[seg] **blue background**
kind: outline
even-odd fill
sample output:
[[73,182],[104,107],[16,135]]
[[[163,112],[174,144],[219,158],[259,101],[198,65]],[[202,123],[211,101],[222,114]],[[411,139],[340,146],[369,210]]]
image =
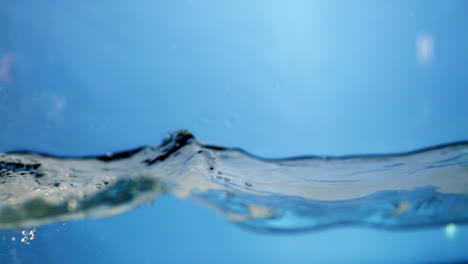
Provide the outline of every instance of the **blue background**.
[[[310,154],[335,155],[400,152],[438,144],[468,139],[468,1],[266,1],[196,1],[137,1],[133,3],[121,1],[0,1],[0,151],[26,149],[63,155],[90,155],[158,143],[166,133],[182,128],[190,129],[201,141],[222,145],[241,147],[257,155],[267,157],[284,157]],[[189,262],[258,263],[308,263],[312,261],[357,262],[419,262],[468,259],[468,227],[460,227],[453,238],[448,237],[443,228],[414,231],[391,232],[364,228],[344,227],[312,233],[290,234],[261,234],[248,232],[232,225],[215,213],[193,202],[164,197],[134,211],[110,218],[54,224],[38,228],[37,238],[30,246],[18,242],[21,233],[14,231],[0,231],[0,263],[185,263]]]

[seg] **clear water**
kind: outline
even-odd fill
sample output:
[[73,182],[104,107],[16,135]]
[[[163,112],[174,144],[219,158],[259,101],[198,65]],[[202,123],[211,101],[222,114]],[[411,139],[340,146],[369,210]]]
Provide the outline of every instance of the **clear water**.
[[199,144],[189,131],[180,131],[167,136],[160,146],[150,146],[103,156],[82,158],[58,157],[33,153],[11,153],[0,156],[1,197],[0,202],[0,228],[19,228],[64,220],[110,215],[123,212],[143,203],[148,203],[166,192],[183,199],[196,198],[221,212],[229,220],[241,226],[262,231],[302,231],[342,225],[364,225],[383,228],[419,228],[431,225],[453,225],[468,221],[468,143],[459,143],[398,155],[355,156],[338,158],[328,157],[306,157],[275,160],[268,160],[257,158],[237,149]]
[[[336,157],[355,155],[403,153],[468,139],[468,89],[467,1],[393,1],[389,3],[382,1],[202,1],[83,1],[75,2],[27,1],[0,1],[0,153],[23,150],[66,157],[94,156],[156,143],[168,132],[188,127],[200,140],[225,146],[236,146],[267,160],[259,160],[234,151],[243,164],[225,162],[220,167],[251,170],[283,163],[270,159],[313,155]],[[158,184],[140,200],[121,207],[105,206],[74,215],[78,221],[59,221],[59,214],[37,226],[35,238],[29,244],[21,243],[22,229],[3,229],[0,233],[0,263],[155,263],[308,263],[312,262],[409,263],[467,261],[467,227],[462,222],[464,210],[450,210],[451,205],[465,206],[462,193],[464,185],[449,186],[450,182],[463,183],[461,179],[444,178],[436,172],[447,170],[462,171],[464,159],[446,167],[417,170],[431,166],[418,159],[440,153],[435,150],[402,157],[406,165],[385,170],[350,170],[362,173],[345,176],[362,181],[342,183],[347,186],[385,179],[381,184],[371,186],[375,191],[340,197],[357,203],[332,206],[336,201],[317,202],[328,197],[339,196],[336,192],[300,193],[308,199],[287,199],[287,203],[273,203],[256,192],[277,193],[284,199],[300,188],[269,189],[265,182],[252,180],[264,174],[248,175],[242,171],[232,172],[228,182],[213,175],[203,175],[215,192],[199,190],[185,196]],[[235,204],[251,204],[277,209],[267,221],[262,221],[262,210],[237,208]],[[312,218],[303,210],[290,210],[293,203],[319,208],[325,218]],[[384,186],[391,190],[407,190],[394,195],[371,196]],[[330,220],[330,211],[336,218],[334,224],[324,229],[312,219]],[[67,201],[66,214],[82,205],[80,195],[75,201]],[[326,186],[336,190],[340,185],[320,180],[306,184]],[[334,225],[351,215],[365,222]],[[97,190],[99,176],[86,183],[91,193]],[[352,195],[363,197],[384,206],[373,208]],[[159,185],[165,193],[149,205]],[[409,171],[417,171],[409,182],[400,177]],[[8,188],[9,192],[20,191],[21,199],[35,199],[20,190]],[[354,208],[352,212],[337,213],[334,208]],[[89,172],[98,169],[79,158]],[[417,227],[404,228],[396,224],[413,222]],[[332,160],[313,159],[321,164],[334,164]],[[109,213],[115,216],[100,218],[87,217]],[[383,176],[391,173],[398,179],[394,182]],[[224,191],[235,193],[240,200],[232,199]],[[191,191],[197,182],[184,183]],[[294,228],[302,225],[309,230],[302,232]],[[63,164],[43,168],[64,168]],[[416,201],[428,201],[419,208]],[[248,160],[260,163],[247,166]],[[424,217],[416,212],[439,217]],[[216,156],[219,151],[207,148]]]

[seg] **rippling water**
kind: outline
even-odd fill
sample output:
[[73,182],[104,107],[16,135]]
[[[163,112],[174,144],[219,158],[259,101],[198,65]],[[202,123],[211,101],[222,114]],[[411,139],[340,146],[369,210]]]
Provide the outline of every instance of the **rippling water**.
[[296,231],[351,224],[374,226],[381,228],[412,228],[468,221],[468,143],[457,143],[434,147],[403,154],[336,157],[323,157],[315,156],[284,159],[261,159],[238,149],[202,144],[189,131],[181,130],[166,137],[160,145],[143,147],[128,151],[95,157],[60,157],[29,152],[17,152],[0,155],[0,228],[16,228],[39,225],[64,220],[113,215],[152,201],[159,196],[167,193],[183,199],[196,198],[204,204],[220,212],[229,220],[244,227],[262,231]]

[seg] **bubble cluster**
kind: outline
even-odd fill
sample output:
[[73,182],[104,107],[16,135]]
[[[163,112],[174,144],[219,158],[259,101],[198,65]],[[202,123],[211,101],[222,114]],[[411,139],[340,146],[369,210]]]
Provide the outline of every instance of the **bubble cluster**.
[[35,239],[36,231],[35,229],[32,229],[28,231],[27,230],[23,230],[22,232],[23,238],[22,236],[21,242],[29,245],[31,241]]

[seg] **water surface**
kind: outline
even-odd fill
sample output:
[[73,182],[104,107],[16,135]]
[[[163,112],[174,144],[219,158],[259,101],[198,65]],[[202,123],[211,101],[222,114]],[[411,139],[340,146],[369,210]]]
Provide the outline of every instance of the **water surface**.
[[453,223],[462,223],[468,221],[468,143],[464,142],[444,145],[402,154],[331,157],[312,156],[283,159],[263,159],[252,155],[240,149],[222,147],[200,143],[189,131],[182,130],[167,136],[160,145],[141,147],[132,150],[93,157],[61,157],[29,152],[15,152],[0,155],[0,228],[17,228],[73,219],[107,216],[120,213],[149,202],[164,194],[170,194],[182,199],[193,198],[223,214],[228,220],[241,226],[260,231],[297,231],[344,225],[362,225],[391,229],[412,228]]

